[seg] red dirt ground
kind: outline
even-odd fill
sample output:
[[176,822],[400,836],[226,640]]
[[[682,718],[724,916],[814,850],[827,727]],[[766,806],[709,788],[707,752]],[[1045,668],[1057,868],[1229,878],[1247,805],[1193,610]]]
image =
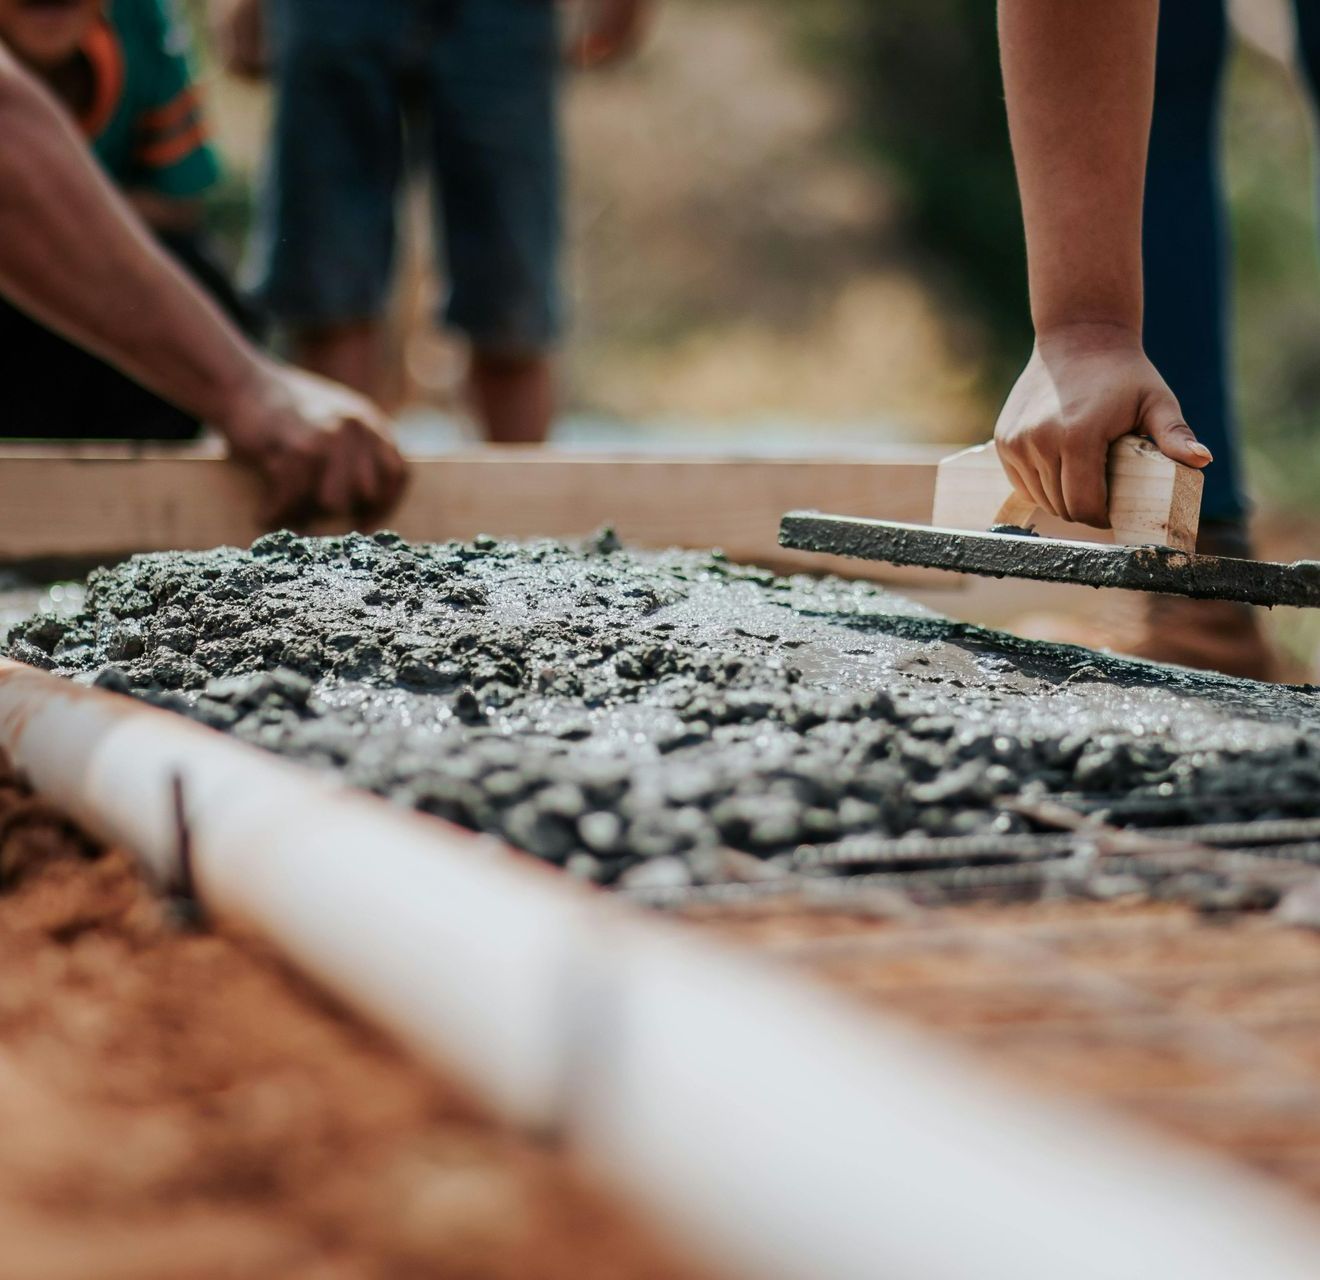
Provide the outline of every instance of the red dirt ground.
[[1213,923],[1184,906],[1135,902],[953,907],[886,921],[840,912],[808,912],[790,903],[741,910],[704,908],[691,913],[702,928],[769,954],[874,1006],[950,1040],[995,1070],[1035,1090],[1080,1098],[1231,1158],[1320,1202],[1320,934],[1254,915]]
[[646,1230],[580,1181],[562,1157],[496,1127],[453,1086],[420,1069],[256,948],[217,934],[180,929],[117,850],[91,858],[87,842],[12,786],[0,783],[0,1272],[6,1280],[590,1280],[676,1280],[693,1276]]
[[[645,1229],[579,1179],[564,1157],[492,1125],[455,1086],[421,1070],[249,941],[179,927],[120,852],[94,852],[59,818],[0,780],[0,1275],[5,1280],[573,1280],[677,1280],[694,1275]],[[1320,1202],[1320,935],[1252,915],[1214,924],[1181,906],[1131,903],[950,907],[887,919],[788,903],[690,911],[693,926],[767,954],[968,1049],[991,1069],[1040,1091],[1077,1097],[1237,1161]]]

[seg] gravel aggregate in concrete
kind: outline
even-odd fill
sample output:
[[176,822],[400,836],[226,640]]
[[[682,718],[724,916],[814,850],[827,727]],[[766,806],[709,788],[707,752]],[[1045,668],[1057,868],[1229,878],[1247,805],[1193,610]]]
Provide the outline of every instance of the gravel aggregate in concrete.
[[1320,798],[1320,705],[1314,693],[1105,657],[1083,649],[1034,643],[947,620],[874,585],[829,578],[781,578],[710,553],[628,551],[607,531],[582,544],[499,540],[412,546],[391,533],[316,540],[275,533],[242,550],[143,555],[91,576],[82,606],[38,613],[9,633],[11,656],[162,705],[408,805],[502,837],[593,882],[670,886],[730,877],[729,850],[775,871],[801,847],[868,833],[949,835],[1025,831],[1029,821],[998,807],[1003,798],[1063,793],[1186,804],[1186,822],[1212,797],[1217,819],[1297,812],[1297,796]]

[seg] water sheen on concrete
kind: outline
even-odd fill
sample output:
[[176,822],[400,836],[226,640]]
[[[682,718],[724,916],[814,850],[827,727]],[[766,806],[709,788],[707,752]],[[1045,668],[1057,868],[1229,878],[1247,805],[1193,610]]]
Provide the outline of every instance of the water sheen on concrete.
[[868,583],[776,576],[707,553],[626,551],[607,532],[583,545],[479,539],[470,544],[410,545],[391,534],[308,540],[281,532],[242,550],[140,556],[91,577],[83,606],[69,616],[39,613],[10,632],[11,656],[175,709],[250,742],[343,775],[354,784],[486,832],[598,882],[675,884],[730,875],[728,848],[778,865],[796,848],[862,833],[962,834],[1026,829],[1024,819],[997,809],[1003,797],[1075,791],[1096,797],[1158,796],[1197,819],[1212,796],[1217,818],[1270,813],[1270,798],[1320,797],[1320,707],[1315,694],[1103,657],[1082,649],[1029,642],[947,620]]

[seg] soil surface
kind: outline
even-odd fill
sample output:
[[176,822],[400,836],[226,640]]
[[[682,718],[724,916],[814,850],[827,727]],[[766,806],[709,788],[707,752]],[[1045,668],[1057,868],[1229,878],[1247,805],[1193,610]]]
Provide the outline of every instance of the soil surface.
[[1102,904],[1074,902],[968,906],[905,914],[885,921],[840,910],[808,910],[790,901],[729,908],[692,908],[688,915],[698,927],[774,956],[892,1016],[928,1029],[972,1055],[978,1063],[1037,1093],[1079,1098],[1247,1166],[1320,1205],[1320,935],[1259,916],[1207,919],[1183,905],[1130,900]]
[[7,1280],[581,1280],[675,1280],[690,1277],[647,1232],[580,1182],[561,1157],[492,1125],[455,1087],[420,1069],[252,945],[181,927],[168,907],[148,892],[123,853],[97,851],[63,820],[0,777],[0,1274]]
[[323,540],[271,534],[249,549],[141,556],[91,576],[85,598],[17,625],[8,639],[12,656],[175,709],[269,749],[342,774],[354,784],[486,832],[598,882],[651,889],[780,873],[849,836],[1013,834],[1033,825],[1004,802],[1067,794],[1094,804],[1148,802],[1169,822],[1312,812],[1320,792],[1320,704],[1314,692],[1192,673],[1032,642],[948,621],[870,584],[835,579],[781,578],[706,553],[625,551],[607,531],[583,546],[493,540],[412,547],[390,533]]

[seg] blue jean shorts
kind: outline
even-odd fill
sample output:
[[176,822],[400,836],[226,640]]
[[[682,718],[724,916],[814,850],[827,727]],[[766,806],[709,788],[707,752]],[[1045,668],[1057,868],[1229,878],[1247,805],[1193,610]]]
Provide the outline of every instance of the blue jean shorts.
[[385,309],[393,273],[397,212],[410,160],[420,159],[433,183],[437,261],[445,267],[449,288],[441,321],[466,333],[478,348],[495,353],[537,353],[553,343],[559,331],[560,173],[557,122],[559,46],[553,0],[267,0],[276,98],[274,127],[253,252],[258,296],[275,320],[305,328],[374,319]]

